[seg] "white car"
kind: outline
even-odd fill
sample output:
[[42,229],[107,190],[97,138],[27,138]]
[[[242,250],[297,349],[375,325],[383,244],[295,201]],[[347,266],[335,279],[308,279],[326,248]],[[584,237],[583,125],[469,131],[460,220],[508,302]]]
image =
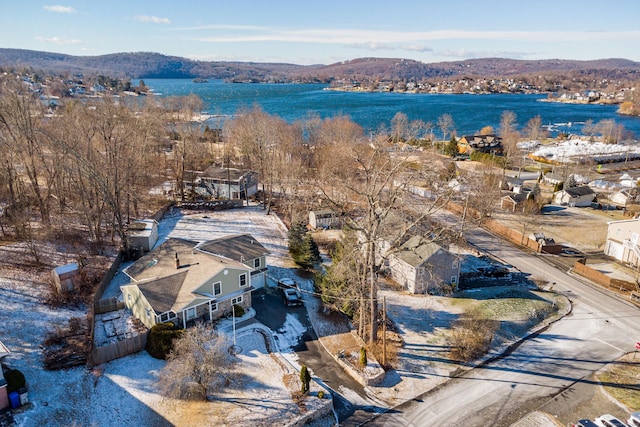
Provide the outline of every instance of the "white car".
[[631,427],[640,427],[640,412],[635,412],[631,413],[628,420],[627,419],[627,424]]
[[604,414],[594,420],[597,425],[601,427],[629,427],[625,423],[610,414]]

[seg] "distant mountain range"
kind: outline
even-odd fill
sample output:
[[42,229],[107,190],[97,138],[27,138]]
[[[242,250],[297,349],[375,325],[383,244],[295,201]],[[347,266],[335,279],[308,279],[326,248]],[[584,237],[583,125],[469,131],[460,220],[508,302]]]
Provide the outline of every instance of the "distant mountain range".
[[120,53],[95,56],[77,56],[30,50],[0,48],[0,68],[30,68],[36,71],[60,73],[103,75],[132,78],[196,78],[219,79],[242,82],[319,82],[328,83],[335,80],[383,80],[393,81],[433,79],[446,79],[467,77],[500,78],[541,74],[556,74],[560,75],[575,74],[597,78],[635,80],[640,79],[640,63],[623,59],[605,59],[585,61],[552,59],[546,60],[519,60],[495,58],[475,59],[451,62],[427,63],[405,59],[381,58],[360,58],[328,65],[300,65],[281,63],[230,62],[218,61],[196,61],[185,58],[148,52]]

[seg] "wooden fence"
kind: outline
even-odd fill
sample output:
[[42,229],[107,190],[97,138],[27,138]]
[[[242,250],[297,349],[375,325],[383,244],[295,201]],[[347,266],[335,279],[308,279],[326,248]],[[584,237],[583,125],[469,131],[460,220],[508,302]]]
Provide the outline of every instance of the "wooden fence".
[[94,306],[94,315],[107,313],[112,311],[116,311],[124,308],[125,306],[124,302],[118,301],[118,297],[113,297],[109,298],[106,298],[95,301]]
[[90,356],[90,362],[92,365],[96,365],[120,358],[140,351],[145,348],[147,340],[147,333],[138,335],[119,341],[115,343],[100,347],[94,347]]
[[586,265],[579,261],[577,261],[573,268],[576,273],[602,286],[619,291],[637,291],[637,286],[635,283],[612,278],[601,272]]

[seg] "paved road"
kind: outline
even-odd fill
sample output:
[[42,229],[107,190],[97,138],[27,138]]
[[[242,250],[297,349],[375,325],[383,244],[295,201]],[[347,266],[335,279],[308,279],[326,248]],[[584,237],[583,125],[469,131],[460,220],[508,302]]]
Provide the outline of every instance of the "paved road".
[[[366,425],[403,426],[454,426],[475,425],[509,426],[530,411],[564,390],[576,386],[591,388],[599,387],[589,379],[591,374],[628,351],[632,351],[635,342],[640,340],[640,312],[636,307],[597,287],[588,284],[544,262],[540,257],[527,254],[483,230],[475,229],[466,234],[468,241],[483,251],[490,253],[522,271],[555,283],[554,289],[566,295],[574,304],[572,313],[532,339],[526,341],[508,355],[481,368],[475,369],[414,401],[409,402],[371,421]],[[565,409],[578,404],[569,397],[564,401]]]
[[344,370],[325,350],[319,342],[304,307],[283,307],[283,301],[279,293],[273,289],[256,291],[252,300],[252,305],[256,312],[256,319],[274,331],[279,331],[285,325],[286,313],[293,314],[296,318],[307,330],[298,344],[292,348],[298,356],[300,363],[310,367],[314,375],[322,379],[325,385],[331,388],[334,399],[334,406],[341,426],[356,425],[370,418],[372,412],[380,412],[385,410],[367,396],[364,387],[347,374]]

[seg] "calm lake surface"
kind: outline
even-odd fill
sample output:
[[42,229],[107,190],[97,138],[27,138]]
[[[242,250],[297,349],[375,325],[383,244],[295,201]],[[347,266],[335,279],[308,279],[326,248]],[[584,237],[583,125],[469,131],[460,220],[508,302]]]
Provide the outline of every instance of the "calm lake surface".
[[621,124],[637,138],[640,136],[640,118],[618,115],[616,105],[581,105],[539,102],[546,95],[519,95],[513,94],[475,95],[380,93],[355,93],[322,90],[327,86],[322,84],[233,84],[215,80],[204,83],[195,83],[187,79],[145,79],[145,84],[161,96],[182,96],[195,93],[204,101],[205,112],[221,116],[211,120],[210,127],[220,127],[220,121],[235,114],[242,108],[250,108],[256,104],[269,114],[276,115],[290,122],[304,119],[311,114],[317,114],[322,118],[346,115],[364,128],[367,133],[390,127],[391,120],[397,112],[404,112],[410,120],[420,119],[434,124],[434,134],[442,134],[437,126],[438,118],[444,114],[451,114],[458,135],[475,133],[488,124],[498,130],[502,111],[511,111],[516,114],[518,126],[524,127],[529,119],[537,115],[541,116],[543,125],[560,124],[557,129],[570,133],[581,133],[582,124],[589,119],[595,123],[604,119],[612,119]]

